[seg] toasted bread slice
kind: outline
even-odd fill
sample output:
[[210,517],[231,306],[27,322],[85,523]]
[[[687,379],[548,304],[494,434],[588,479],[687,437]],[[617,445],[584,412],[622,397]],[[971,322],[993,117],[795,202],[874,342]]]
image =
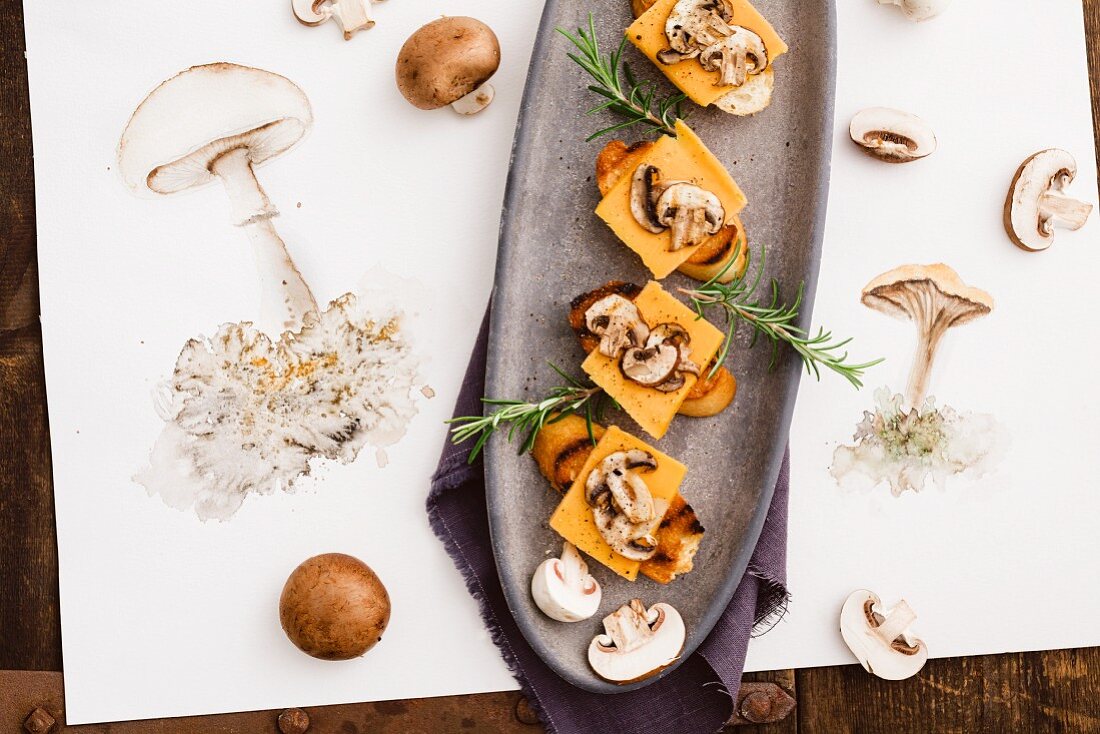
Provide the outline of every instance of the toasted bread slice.
[[[543,426],[536,438],[532,453],[542,474],[558,492],[565,493],[576,479],[594,447],[584,419],[574,414]],[[670,503],[656,534],[658,547],[654,556],[640,565],[640,572],[660,583],[668,583],[678,576],[691,570],[694,557],[705,531],[690,505],[678,494]],[[593,434],[598,440],[604,433],[603,427],[593,423]]]
[[[747,238],[740,219],[735,216],[723,229],[702,243],[678,270],[689,277],[706,282],[720,273],[736,255],[738,261],[722,275],[721,282],[729,282],[743,274],[748,260]],[[649,141],[638,142],[628,146],[624,141],[615,140],[608,143],[599,153],[596,160],[596,182],[601,195],[605,196],[623,176],[632,174],[654,143]]]
[[716,100],[713,104],[725,112],[738,116],[748,116],[761,111],[770,105],[774,86],[774,68],[770,66],[759,74],[750,75],[744,84],[728,92]]
[[563,493],[572,485],[588,458],[593,448],[593,438],[598,441],[603,435],[604,428],[596,424],[592,424],[592,435],[589,434],[586,420],[578,415],[570,415],[547,422],[539,432],[532,448],[532,454],[538,465],[540,471],[556,490]]
[[[697,380],[677,413],[692,417],[706,417],[715,415],[725,409],[733,401],[736,391],[736,380],[726,367],[722,366],[712,378]],[[599,346],[599,338],[587,328],[585,314],[592,304],[609,295],[617,294],[632,301],[642,289],[637,285],[621,281],[609,281],[595,290],[579,295],[571,301],[568,320],[586,354]],[[703,372],[704,376],[709,373],[709,367]]]

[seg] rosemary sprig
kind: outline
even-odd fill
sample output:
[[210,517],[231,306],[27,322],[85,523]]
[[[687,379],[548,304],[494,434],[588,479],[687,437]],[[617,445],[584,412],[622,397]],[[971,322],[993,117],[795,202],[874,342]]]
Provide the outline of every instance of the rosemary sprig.
[[638,82],[628,64],[621,58],[628,42],[625,36],[614,53],[602,56],[596,34],[594,18],[590,12],[588,19],[588,29],[578,28],[575,35],[561,28],[555,29],[575,46],[580,55],[569,52],[568,56],[590,75],[596,83],[588,86],[589,90],[605,98],[603,102],[587,111],[590,116],[606,109],[624,117],[623,121],[599,130],[588,137],[586,143],[606,134],[637,125],[648,127],[647,132],[674,135],[675,120],[682,117],[681,104],[687,97],[679,93],[656,99],[656,85],[652,82]]
[[753,298],[762,278],[766,256],[763,247],[755,277],[748,282],[748,261],[743,274],[728,283],[718,282],[738,260],[742,244],[739,240],[734,256],[721,272],[705,283],[694,289],[679,288],[680,292],[688,296],[700,319],[707,309],[716,306],[724,310],[728,325],[726,338],[714,364],[711,375],[726,361],[738,323],[744,321],[754,329],[750,348],[760,335],[772,341],[772,355],[770,368],[775,366],[780,342],[788,343],[799,355],[807,372],[820,380],[820,368],[824,367],[841,375],[857,389],[861,388],[865,370],[882,362],[881,358],[857,364],[848,363],[848,351],[840,352],[852,339],[834,340],[832,333],[822,328],[814,335],[795,325],[803,298],[805,282],[800,283],[794,302],[789,305],[780,304],[777,280],[771,280],[771,298],[765,301]]
[[528,453],[532,448],[538,433],[545,424],[554,422],[572,414],[584,414],[590,440],[595,444],[593,423],[601,420],[606,395],[601,388],[578,380],[554,365],[549,365],[566,381],[566,385],[553,388],[547,397],[536,403],[514,400],[482,398],[484,404],[497,407],[492,412],[481,416],[461,416],[450,419],[446,422],[455,426],[451,431],[451,443],[458,444],[477,438],[468,460],[473,463],[491,436],[498,431],[507,427],[507,438],[510,443],[519,433],[524,436],[518,453]]

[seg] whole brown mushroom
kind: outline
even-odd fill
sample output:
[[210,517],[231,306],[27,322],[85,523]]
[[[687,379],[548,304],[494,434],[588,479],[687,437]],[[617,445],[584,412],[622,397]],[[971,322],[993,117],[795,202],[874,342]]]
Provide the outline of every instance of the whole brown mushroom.
[[472,115],[482,110],[492,102],[496,92],[487,81],[499,69],[500,49],[497,37],[487,25],[471,17],[442,17],[425,25],[410,36],[401,48],[396,65],[396,79],[399,90],[408,101],[419,109],[432,110],[448,105],[461,114]]
[[390,601],[385,586],[371,568],[354,557],[337,552],[314,556],[300,564],[290,575],[283,589],[280,600],[280,621],[287,636],[299,649],[313,657],[325,660],[347,660],[361,656],[379,642],[390,618]]

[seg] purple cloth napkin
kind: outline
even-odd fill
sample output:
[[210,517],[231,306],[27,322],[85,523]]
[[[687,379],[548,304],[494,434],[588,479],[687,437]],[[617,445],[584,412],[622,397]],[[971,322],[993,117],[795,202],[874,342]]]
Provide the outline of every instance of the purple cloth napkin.
[[[785,584],[789,457],[785,457],[766,521],[746,573],[724,614],[694,655],[664,679],[636,691],[609,696],[590,693],[567,683],[546,666],[528,645],[509,610],[499,581],[490,541],[482,463],[467,464],[472,442],[457,446],[446,443],[426,503],[432,527],[463,576],[497,647],[548,731],[557,734],[617,732],[717,732],[730,718],[740,683],[749,638],[755,626],[776,618],[783,611],[787,595]],[[455,416],[480,414],[483,409],[480,399],[484,394],[488,315],[477,339],[456,405]]]

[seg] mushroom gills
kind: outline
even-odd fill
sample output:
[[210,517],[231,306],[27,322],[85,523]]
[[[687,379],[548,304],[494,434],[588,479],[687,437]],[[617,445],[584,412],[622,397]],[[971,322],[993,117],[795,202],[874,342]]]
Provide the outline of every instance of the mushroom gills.
[[1029,157],[1018,169],[1010,187],[1004,210],[1005,229],[1013,243],[1029,252],[1048,249],[1053,242],[1056,227],[1075,231],[1084,226],[1093,208],[1091,204],[1074,199],[1065,192],[1076,176],[1077,166],[1072,155],[1062,149],[1047,149]]
[[859,589],[850,594],[843,605],[840,622],[842,637],[849,648],[866,671],[886,680],[901,680],[913,676],[922,668],[928,657],[928,651],[924,641],[914,638],[908,629],[917,616],[908,603],[902,600],[892,608],[879,611],[881,600],[877,595],[865,589]]
[[680,656],[686,636],[686,631],[682,618],[675,608],[665,603],[656,603],[647,610],[641,600],[634,599],[603,619],[604,633],[593,638],[588,650],[588,659],[592,668],[601,678],[615,683],[624,684],[648,678],[672,664]]
[[920,118],[910,113],[885,107],[873,107],[859,111],[850,122],[850,138],[868,154],[886,162],[895,163],[911,162],[930,155],[937,147],[936,137],[929,126]]
[[649,336],[649,329],[632,301],[617,294],[611,294],[597,301],[589,307],[585,313],[586,327],[594,334],[600,337],[599,349],[600,353],[613,359],[619,358],[623,351],[631,347],[644,344]]

